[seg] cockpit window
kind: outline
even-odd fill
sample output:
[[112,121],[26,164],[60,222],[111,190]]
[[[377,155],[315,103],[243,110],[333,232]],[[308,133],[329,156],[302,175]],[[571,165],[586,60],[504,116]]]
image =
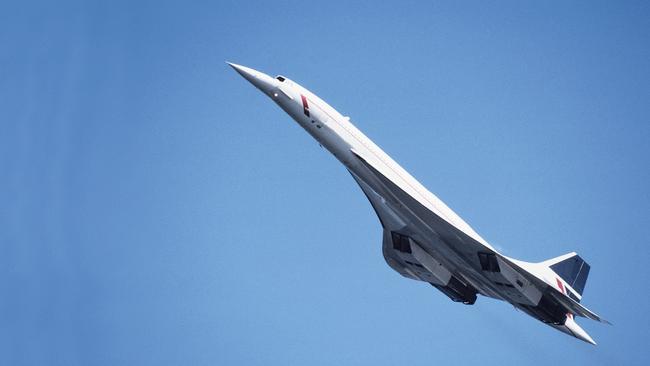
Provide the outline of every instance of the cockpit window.
[[284,82],[285,80],[285,78],[283,76],[279,75],[275,77],[277,78],[276,79],[280,81],[280,82]]

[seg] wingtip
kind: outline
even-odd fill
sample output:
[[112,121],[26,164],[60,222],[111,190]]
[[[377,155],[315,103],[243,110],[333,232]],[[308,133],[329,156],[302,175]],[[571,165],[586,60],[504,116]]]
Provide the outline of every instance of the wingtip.
[[588,343],[595,346],[597,345],[597,343],[590,335],[583,331],[583,336],[581,339],[587,343]]

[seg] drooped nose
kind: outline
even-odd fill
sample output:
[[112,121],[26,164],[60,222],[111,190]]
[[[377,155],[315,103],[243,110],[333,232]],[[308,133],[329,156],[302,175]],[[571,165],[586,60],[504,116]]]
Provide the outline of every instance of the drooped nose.
[[253,69],[240,65],[229,62],[226,63],[229,65],[243,77],[256,87],[266,94],[270,95],[275,87],[278,81],[275,79],[263,73]]

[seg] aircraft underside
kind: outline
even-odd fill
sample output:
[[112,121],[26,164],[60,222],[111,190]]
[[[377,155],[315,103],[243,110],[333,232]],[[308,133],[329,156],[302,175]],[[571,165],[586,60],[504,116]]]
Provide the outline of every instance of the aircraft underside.
[[507,275],[507,270],[503,271],[505,264],[496,255],[485,248],[481,251],[468,250],[450,245],[444,238],[452,236],[463,241],[457,233],[436,229],[434,224],[425,223],[423,218],[417,215],[418,210],[413,208],[415,202],[404,202],[399,198],[409,201],[404,193],[381,177],[374,169],[366,164],[366,170],[360,174],[351,173],[372,205],[384,229],[383,234],[382,252],[387,263],[391,268],[406,278],[427,282],[454,301],[469,305],[475,304],[478,294],[511,303],[517,308],[546,324],[560,326],[564,324],[567,318],[566,309],[552,297],[535,289],[523,278],[515,278],[512,285],[512,276]]

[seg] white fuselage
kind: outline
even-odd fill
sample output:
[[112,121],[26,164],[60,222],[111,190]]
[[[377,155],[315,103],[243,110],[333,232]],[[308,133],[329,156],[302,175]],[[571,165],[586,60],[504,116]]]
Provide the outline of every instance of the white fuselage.
[[[566,295],[569,290],[573,296],[580,297],[566,282],[562,280],[544,263],[528,263],[504,256],[499,253],[443,202],[421,184],[350,122],[349,118],[345,117],[320,98],[302,86],[284,77],[272,78],[255,70],[238,65],[231,64],[240,74],[268,96],[348,169],[370,201],[384,227],[384,255],[389,266],[406,277],[430,283],[438,288],[447,286],[453,278],[459,279],[463,286],[476,289],[482,295],[507,301],[525,310],[537,307],[543,294],[535,280],[539,280]],[[490,272],[477,268],[477,251],[498,254],[499,271]],[[394,232],[401,232],[413,240],[407,253],[386,245]],[[565,323],[552,325],[562,331],[593,343],[573,321],[573,316],[567,316]],[[521,273],[521,268],[536,279],[532,280]]]
[[[401,189],[433,213],[493,252],[498,252],[478,234],[461,218],[436,196],[428,190],[350,122],[348,118],[344,116],[312,92],[287,78],[283,77],[272,78],[265,74],[243,66],[231,64],[237,71],[276,103],[349,170],[361,185],[365,185],[378,194],[379,205],[374,205],[375,209],[386,210],[387,216],[393,218],[389,225],[399,229],[410,221],[418,219],[420,226],[429,227],[415,216],[405,213],[404,206],[387,192],[377,179],[357,157],[361,156]],[[454,268],[453,252],[444,247],[444,242],[430,242],[437,233],[432,228],[426,232],[413,233],[423,242],[431,244],[434,251],[440,246],[437,261]],[[559,288],[554,282],[556,276],[549,272],[546,267],[506,257],[519,265],[524,266],[534,275],[550,285]],[[488,289],[482,292],[484,295],[505,300],[504,295]],[[372,202],[374,197],[368,197]]]
[[[366,171],[359,163],[353,151],[362,156],[379,169],[386,176],[401,188],[437,215],[489,248],[494,249],[482,238],[463,220],[444,203],[414,178],[371,140],[352,124],[349,120],[320,98],[305,88],[285,78],[284,85],[279,86],[284,91],[272,97],[277,104],[290,115],[325,148],[350,170],[369,184],[373,181],[373,177],[366,176]],[[308,104],[309,116],[305,115],[301,97],[304,96]]]

